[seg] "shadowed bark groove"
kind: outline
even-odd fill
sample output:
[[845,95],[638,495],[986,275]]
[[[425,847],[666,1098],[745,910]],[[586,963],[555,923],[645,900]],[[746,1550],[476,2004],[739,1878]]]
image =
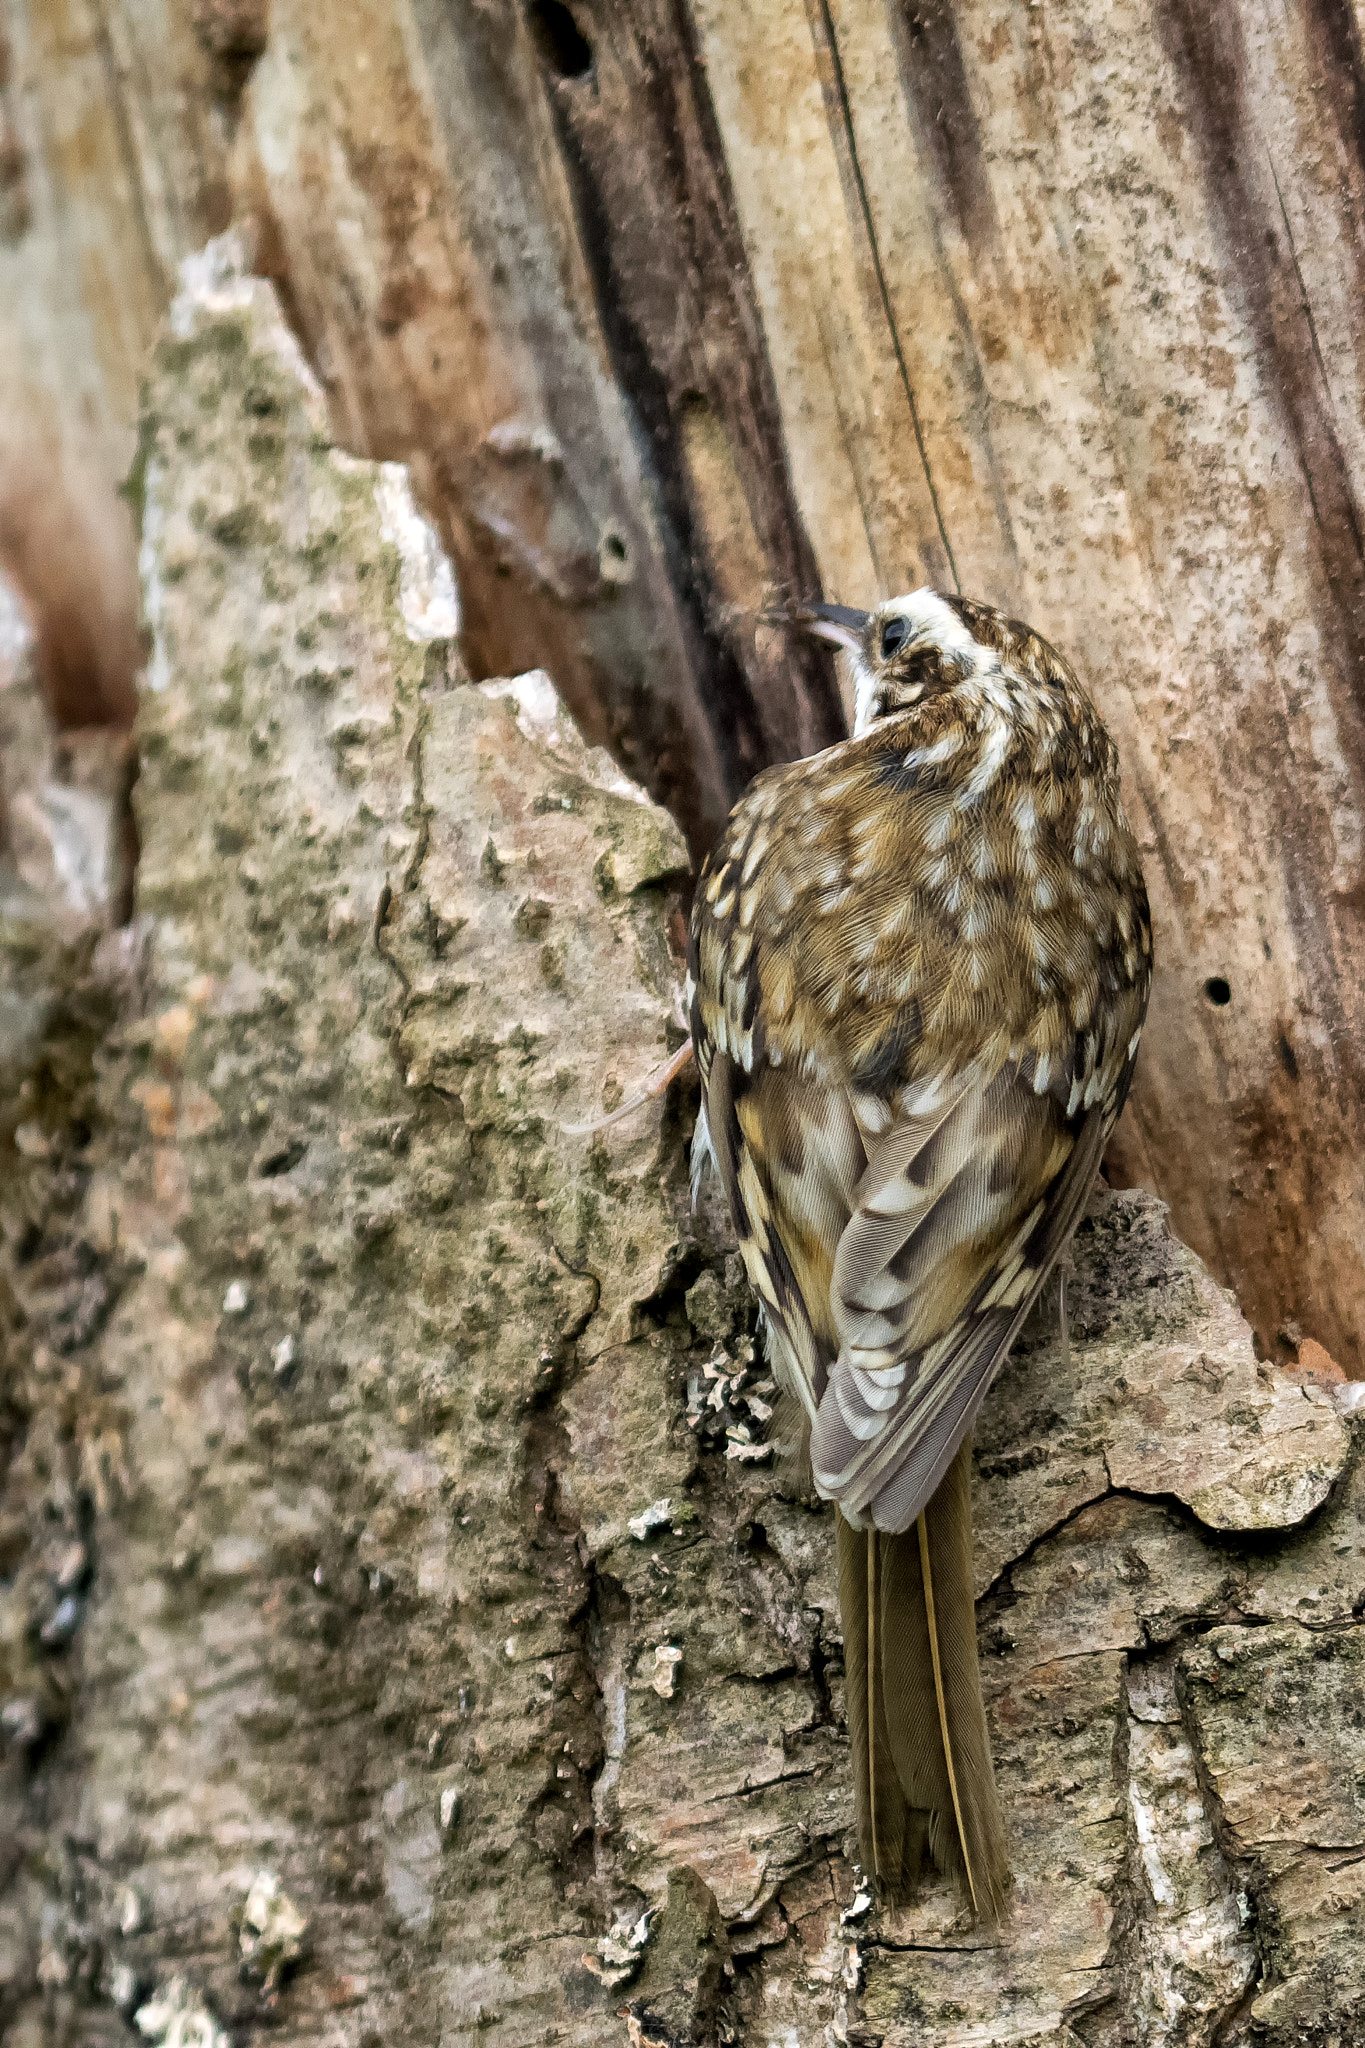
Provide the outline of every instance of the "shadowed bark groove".
[[[1272,158],[1254,166],[1249,161],[1255,131],[1245,107],[1245,61],[1236,14],[1228,7],[1209,10],[1177,0],[1165,0],[1162,11],[1166,34],[1192,114],[1192,130],[1202,149],[1209,189],[1219,205],[1224,232],[1266,370],[1278,394],[1321,538],[1323,568],[1331,603],[1326,640],[1344,706],[1343,732],[1350,742],[1357,771],[1365,764],[1365,549],[1358,495],[1338,435],[1324,360]],[[1351,1073],[1353,1101],[1361,1100],[1361,1071]],[[1315,922],[1330,913],[1328,903],[1312,905]]]
[[591,63],[568,71],[557,47],[542,48],[549,101],[575,201],[577,221],[617,379],[636,416],[646,465],[659,497],[672,580],[683,598],[730,799],[734,799],[762,765],[827,746],[845,730],[826,658],[801,635],[756,623],[764,605],[808,601],[819,589],[818,570],[787,482],[775,394],[693,29],[678,0],[646,9],[584,8],[582,47]]
[[1360,22],[1351,0],[1310,0],[1307,13],[1320,48],[1317,81],[1331,107],[1343,151],[1349,160],[1349,175],[1358,216],[1365,189],[1365,56],[1362,52]]

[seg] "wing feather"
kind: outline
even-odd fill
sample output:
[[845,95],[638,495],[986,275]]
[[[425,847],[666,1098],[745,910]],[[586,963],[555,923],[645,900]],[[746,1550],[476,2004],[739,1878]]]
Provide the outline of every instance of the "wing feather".
[[[931,1498],[975,1415],[1008,1348],[1080,1219],[1112,1120],[1112,1101],[1091,1108],[1073,1139],[1068,1133],[1063,1163],[1039,1191],[1036,1178],[999,1220],[1002,1242],[992,1249],[976,1241],[975,1283],[934,1342],[896,1355],[891,1370],[902,1374],[893,1407],[872,1406],[859,1395],[859,1375],[884,1384],[889,1371],[853,1361],[843,1350],[831,1369],[829,1389],[820,1405],[813,1430],[812,1459],[819,1490],[838,1500],[846,1518],[890,1531],[906,1530]],[[910,1269],[903,1284],[956,1303],[962,1284],[960,1275],[945,1284],[934,1271]],[[942,1213],[980,1214],[982,1205],[958,1174],[942,1193]],[[999,1275],[1022,1252],[1003,1299],[996,1299]],[[946,1223],[926,1245],[935,1248],[954,1241]],[[1019,1245],[1018,1214],[1031,1226]],[[835,1277],[842,1277],[842,1242]]]
[[834,1251],[845,1229],[868,1157],[847,1090],[815,1088],[776,1068],[764,1068],[751,1078],[728,1053],[712,1051],[703,1083],[705,1120],[745,1264],[775,1340],[779,1373],[813,1422],[839,1342],[828,1313]]

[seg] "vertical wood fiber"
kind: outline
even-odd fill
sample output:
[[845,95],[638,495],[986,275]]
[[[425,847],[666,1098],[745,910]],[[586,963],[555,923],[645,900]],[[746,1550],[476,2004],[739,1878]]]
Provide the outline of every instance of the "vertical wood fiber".
[[[1234,1285],[1267,1346],[1295,1319],[1359,1371],[1365,1291],[1361,816],[1359,153],[1358,31],[1348,11],[1132,4],[1114,8],[830,0],[777,6],[703,1],[696,11],[746,241],[781,257],[755,266],[799,492],[860,506],[860,522],[810,519],[824,585],[847,602],[898,583],[943,577],[945,547],[962,589],[1019,611],[1070,653],[1095,689],[1121,745],[1157,914],[1159,977],[1132,1111],[1115,1151],[1116,1170],[1150,1180],[1172,1203],[1177,1224]],[[786,102],[800,109],[800,168],[767,100],[775,48]],[[872,354],[886,394],[864,414],[852,457],[845,421]],[[898,366],[907,401],[889,402]]]

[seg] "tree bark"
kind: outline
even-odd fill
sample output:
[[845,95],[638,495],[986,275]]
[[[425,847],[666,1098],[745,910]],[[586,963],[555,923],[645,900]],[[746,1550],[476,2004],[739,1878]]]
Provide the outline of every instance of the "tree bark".
[[1016,1880],[1003,1929],[975,1930],[943,1885],[895,1915],[874,1906],[854,1870],[830,1523],[773,1462],[752,1308],[712,1193],[694,1221],[686,1197],[686,1089],[590,1140],[563,1128],[603,1109],[677,1042],[682,836],[573,726],[543,671],[476,686],[458,661],[454,582],[402,472],[337,450],[323,400],[267,285],[242,273],[229,240],[191,264],[152,363],[138,470],[149,663],[139,722],[137,917],[119,933],[33,965],[50,994],[29,1035],[22,1169],[2,1190],[8,1398],[0,1541],[0,1725],[5,1746],[0,2026],[19,2045],[158,2043],[795,2043],[1290,2043],[1345,2038],[1365,2018],[1361,1678],[1365,1498],[1349,1384],[1256,1360],[1248,1325],[1142,1192],[1099,1191],[1078,1240],[1069,1353],[1043,1307],[985,1410],[976,1455],[980,1640]]
[[[1362,2030],[1364,1488],[1351,1374],[1365,1374],[1362,975],[1361,54],[1356,12],[1325,0],[1127,0],[1099,15],[1076,0],[740,0],[366,0],[6,0],[0,40],[0,1138],[0,2034],[20,2044],[494,2042],[1237,2045],[1346,2041]],[[757,767],[819,748],[843,730],[838,678],[769,614],[794,596],[862,602],[927,579],[1016,609],[1075,657],[1119,739],[1154,898],[1159,968],[1137,1091],[1077,1246],[1069,1356],[1045,1303],[989,1402],[976,1450],[981,1646],[1017,1882],[999,1935],[970,1928],[945,1889],[892,1916],[867,1899],[853,1865],[831,1530],[765,1445],[765,1366],[723,1216],[687,1205],[688,1086],[596,1138],[572,1137],[677,1045],[686,872]],[[137,697],[139,846],[121,826]]]

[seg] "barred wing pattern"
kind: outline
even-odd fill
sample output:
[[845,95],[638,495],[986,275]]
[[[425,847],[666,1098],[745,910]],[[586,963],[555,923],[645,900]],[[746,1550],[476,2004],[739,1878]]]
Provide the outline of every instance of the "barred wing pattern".
[[846,1089],[812,1086],[777,1068],[749,1077],[729,1055],[702,1049],[705,1120],[748,1270],[774,1334],[780,1372],[808,1416],[815,1483],[854,1526],[907,1529],[936,1489],[1017,1332],[1078,1222],[1133,1070],[1127,1042],[1139,1020],[1135,1001],[1111,1034],[1109,1071],[1099,1076],[1099,1098],[1067,1117],[1072,1075],[1064,1065],[1041,1096],[1019,1062],[1007,1062],[987,1080],[975,1069],[917,1091],[916,1110],[892,1123],[889,1104]]

